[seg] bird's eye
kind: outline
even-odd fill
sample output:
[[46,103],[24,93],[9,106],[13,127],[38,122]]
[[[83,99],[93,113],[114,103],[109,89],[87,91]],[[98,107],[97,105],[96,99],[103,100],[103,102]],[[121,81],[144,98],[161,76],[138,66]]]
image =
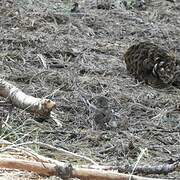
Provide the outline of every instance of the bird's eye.
[[164,61],[161,61],[159,64],[159,66],[162,66],[164,63]]
[[164,68],[160,68],[160,71],[163,72],[166,70]]

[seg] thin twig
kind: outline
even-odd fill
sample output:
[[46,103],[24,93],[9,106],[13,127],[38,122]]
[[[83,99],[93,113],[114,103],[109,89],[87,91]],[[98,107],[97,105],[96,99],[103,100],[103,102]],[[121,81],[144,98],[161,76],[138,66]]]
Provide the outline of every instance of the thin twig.
[[8,146],[5,148],[0,149],[0,152],[3,152],[9,149],[10,148],[15,148],[21,146],[30,145],[34,145],[32,144],[38,145],[42,147],[57,151],[62,153],[62,152],[76,157],[84,159],[91,162],[92,163],[96,165],[98,165],[95,161],[85,156],[79,155],[75,153],[71,152],[61,148],[57,148],[51,145],[45,143],[33,141],[31,143],[31,141],[29,142],[22,143],[18,144],[15,144]]

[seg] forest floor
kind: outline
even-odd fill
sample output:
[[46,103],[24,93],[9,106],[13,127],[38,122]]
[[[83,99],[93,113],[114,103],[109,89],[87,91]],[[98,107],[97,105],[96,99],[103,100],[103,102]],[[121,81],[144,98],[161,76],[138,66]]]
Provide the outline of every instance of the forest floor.
[[[63,125],[59,128],[56,123],[50,119],[40,122],[27,112],[14,108],[1,133],[1,138],[12,142],[19,143],[35,140],[68,150],[75,153],[86,156],[103,165],[135,165],[142,151],[145,150],[140,159],[138,165],[158,165],[180,158],[180,112],[172,109],[180,103],[180,89],[172,86],[161,89],[151,87],[137,82],[127,73],[123,55],[129,46],[140,41],[149,40],[153,42],[175,54],[176,58],[180,58],[180,2],[173,3],[165,0],[153,0],[149,2],[144,10],[133,8],[127,10],[124,6],[115,7],[109,10],[97,9],[90,3],[80,2],[79,12],[71,13],[72,3],[63,3],[57,0],[25,1],[1,1],[0,12],[0,77],[14,84],[28,94],[37,97],[46,97],[56,102],[57,106],[54,112]],[[49,150],[36,147],[35,149],[38,153],[58,160],[75,164],[84,164],[89,162]],[[164,177],[170,179],[179,179],[180,173],[173,172],[166,175],[148,175],[152,177]],[[13,177],[7,172],[2,171],[9,179],[21,176],[31,178],[29,174],[13,173]],[[102,109],[105,113],[99,115],[97,110],[103,103],[107,104]],[[3,108],[4,122],[7,117],[8,109]]]

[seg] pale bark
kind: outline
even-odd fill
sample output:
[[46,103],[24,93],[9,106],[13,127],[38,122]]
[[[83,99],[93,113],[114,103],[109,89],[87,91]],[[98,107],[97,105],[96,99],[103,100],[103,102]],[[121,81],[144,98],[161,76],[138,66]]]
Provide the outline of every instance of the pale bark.
[[52,101],[48,99],[38,98],[32,97],[34,96],[27,95],[18,88],[12,84],[2,79],[0,79],[0,96],[1,96],[8,99],[13,105],[19,108],[44,117],[49,116],[49,115],[51,111],[55,106],[55,102]]

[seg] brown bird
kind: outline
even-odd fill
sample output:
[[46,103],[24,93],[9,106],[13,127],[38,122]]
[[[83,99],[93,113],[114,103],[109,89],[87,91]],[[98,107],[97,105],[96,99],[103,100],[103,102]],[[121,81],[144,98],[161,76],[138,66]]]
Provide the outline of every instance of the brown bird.
[[95,105],[97,109],[96,108],[95,113],[93,119],[94,117],[94,121],[99,128],[105,128],[108,123],[111,119],[111,111],[109,107],[109,102],[107,98],[103,96],[97,96],[95,99],[94,105]]
[[127,51],[124,55],[124,57],[127,69],[131,75],[132,74],[138,81],[143,81],[148,84],[155,85],[171,84],[173,81],[175,75],[176,67],[176,61],[174,56],[170,55],[168,51],[150,42],[140,42],[140,43],[132,45]]

